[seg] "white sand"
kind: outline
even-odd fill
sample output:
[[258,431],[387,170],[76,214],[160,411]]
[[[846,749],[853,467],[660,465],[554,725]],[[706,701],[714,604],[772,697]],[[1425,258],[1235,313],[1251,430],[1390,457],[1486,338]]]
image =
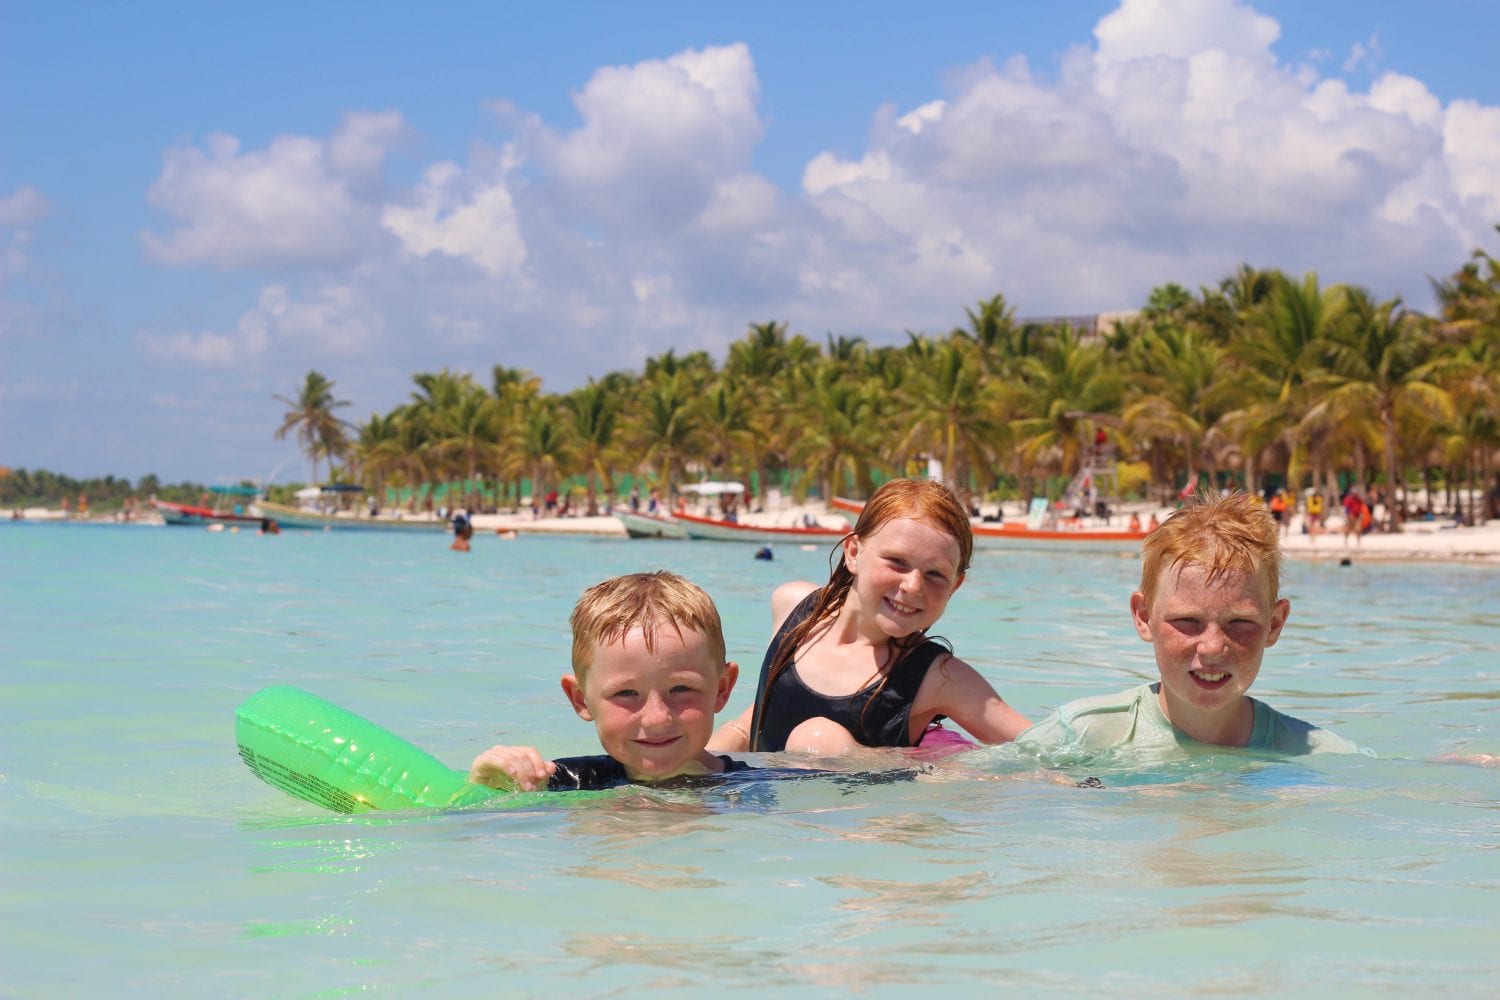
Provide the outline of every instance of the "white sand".
[[[1500,562],[1500,519],[1478,527],[1454,527],[1452,521],[1408,522],[1398,534],[1373,533],[1344,541],[1341,516],[1335,516],[1323,533],[1315,537],[1302,533],[1302,515],[1295,515],[1281,544],[1287,558],[1321,560],[1442,561]],[[625,536],[624,528],[614,516],[551,518],[533,519],[529,511],[516,515],[475,515],[476,537],[511,528],[519,533],[559,533]],[[836,527],[850,523],[840,515],[817,502],[800,505],[788,504],[776,512],[742,515],[741,524],[789,526],[799,524],[804,513],[813,516],[820,524]],[[1124,515],[1116,514],[1111,523],[1122,528],[1129,516],[1128,509]],[[1156,510],[1161,520],[1171,513],[1170,507]],[[1149,507],[1139,510],[1143,522],[1149,517]],[[1019,515],[1007,507],[1007,521]]]
[[[519,533],[555,533],[600,535],[625,537],[626,533],[620,521],[612,515],[591,517],[581,516],[534,518],[528,509],[518,514],[479,514],[472,517],[477,536],[498,531],[513,530]],[[801,525],[804,516],[811,516],[821,525],[829,527],[844,527],[850,523],[840,515],[827,509],[822,503],[796,504],[786,503],[759,513],[740,513],[739,523],[747,525],[789,527]],[[698,505],[687,507],[688,512],[700,516],[719,517],[716,507]]]

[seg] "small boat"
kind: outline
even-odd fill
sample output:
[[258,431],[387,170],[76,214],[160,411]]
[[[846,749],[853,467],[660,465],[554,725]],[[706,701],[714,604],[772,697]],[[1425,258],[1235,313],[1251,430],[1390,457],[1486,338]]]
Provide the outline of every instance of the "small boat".
[[833,541],[848,535],[847,529],[820,526],[802,527],[783,527],[759,525],[750,525],[702,517],[679,511],[674,516],[678,524],[682,526],[689,538],[722,541],[752,542],[763,545],[778,542],[805,542],[825,540]]
[[851,524],[856,522],[864,506],[864,502],[850,500],[842,497],[834,496],[828,504],[833,510],[846,518]]
[[1086,527],[1045,529],[1032,529],[1020,523],[998,525],[973,525],[976,548],[1032,548],[1043,549],[1078,548],[1093,551],[1097,550],[1132,551],[1147,534],[1146,530],[1136,530]]
[[[1083,526],[1067,527],[1071,522],[1065,519],[1058,528],[1032,528],[1020,522],[1000,524],[973,524],[972,528],[976,548],[1021,548],[1044,549],[1076,548],[1094,551],[1131,551],[1149,533],[1145,530],[1114,529]],[[865,504],[861,502],[835,496],[829,505],[850,520],[857,519]]]
[[262,500],[258,506],[263,517],[272,519],[283,529],[339,530],[373,530],[407,532],[449,531],[451,526],[448,521],[427,515],[407,517],[371,516],[355,510],[340,512],[327,512],[285,505]]
[[167,525],[197,526],[248,523],[258,524],[261,518],[257,515],[236,509],[225,509],[230,497],[240,497],[252,500],[260,494],[254,486],[209,486],[208,491],[216,496],[213,507],[178,503],[152,498],[147,502],[160,514]]
[[614,516],[621,522],[630,538],[653,538],[684,539],[688,537],[686,529],[673,518],[661,515],[655,515],[616,506],[613,511]]

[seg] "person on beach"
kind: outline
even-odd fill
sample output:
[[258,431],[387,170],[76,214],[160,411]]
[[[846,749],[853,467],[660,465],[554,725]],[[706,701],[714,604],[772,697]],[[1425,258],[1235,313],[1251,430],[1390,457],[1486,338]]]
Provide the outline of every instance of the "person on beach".
[[1346,495],[1342,504],[1345,514],[1343,537],[1344,548],[1347,547],[1350,536],[1354,536],[1357,548],[1361,546],[1363,533],[1367,530],[1371,520],[1371,509],[1357,490],[1351,488]]
[[946,716],[984,744],[1012,741],[1028,724],[971,665],[955,657],[947,644],[926,636],[963,582],[974,544],[968,514],[949,487],[937,482],[897,478],[880,487],[865,506],[852,532],[841,541],[828,583],[821,587],[805,580],[783,584],[771,596],[775,634],[765,656],[755,702],[738,719],[722,727],[709,745],[713,750],[841,753],[859,746],[894,747],[932,746],[954,740],[958,735],[936,724]]
[[1287,535],[1291,517],[1293,512],[1288,503],[1288,496],[1285,489],[1277,489],[1269,502],[1269,508],[1278,531],[1279,536],[1284,539]]
[[1324,515],[1324,499],[1322,493],[1315,489],[1309,496],[1307,500],[1305,518],[1307,534],[1314,543],[1322,530]]
[[578,718],[594,724],[604,754],[545,761],[533,746],[494,746],[480,754],[471,765],[470,780],[490,787],[514,790],[602,789],[630,783],[656,784],[671,779],[752,769],[746,763],[706,751],[716,714],[727,703],[738,675],[738,665],[727,661],[721,619],[709,594],[679,575],[660,571],[630,574],[606,580],[586,590],[572,611],[572,673],[561,678],[561,686]]
[[1017,738],[1019,747],[1109,749],[1125,747],[1179,747],[1196,743],[1291,755],[1362,752],[1357,746],[1337,735],[1271,709],[1246,693],[1258,676],[1264,651],[1277,643],[1290,613],[1290,601],[1279,596],[1280,556],[1276,525],[1256,496],[1236,493],[1204,499],[1175,513],[1143,542],[1140,588],[1130,596],[1130,610],[1137,633],[1154,648],[1160,679],[1113,695],[1086,698],[1067,703]]

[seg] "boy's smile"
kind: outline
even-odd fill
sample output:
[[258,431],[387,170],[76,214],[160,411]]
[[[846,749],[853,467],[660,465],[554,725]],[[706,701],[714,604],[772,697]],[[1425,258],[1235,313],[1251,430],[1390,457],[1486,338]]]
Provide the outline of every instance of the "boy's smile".
[[680,634],[668,626],[653,636],[654,649],[648,650],[641,629],[633,629],[621,639],[595,648],[594,661],[581,684],[572,674],[563,678],[563,687],[580,718],[594,722],[602,748],[624,766],[633,779],[661,780],[686,771],[719,770],[718,759],[704,750],[713,730],[714,716],[728,700],[737,675],[737,666],[714,661],[706,637],[688,628]]
[[1170,722],[1196,740],[1225,745],[1243,745],[1249,738],[1254,715],[1246,695],[1258,674],[1265,649],[1275,644],[1291,608],[1286,599],[1271,603],[1267,581],[1255,573],[1227,572],[1210,583],[1206,567],[1188,564],[1163,568],[1152,607],[1148,608],[1140,591],[1132,595],[1131,608],[1138,634],[1153,645],[1161,679],[1159,701]]

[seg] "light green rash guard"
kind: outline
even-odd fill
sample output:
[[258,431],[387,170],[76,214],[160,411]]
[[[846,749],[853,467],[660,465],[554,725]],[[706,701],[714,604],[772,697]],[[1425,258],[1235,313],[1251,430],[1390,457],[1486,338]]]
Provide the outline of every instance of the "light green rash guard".
[[[1159,683],[1149,683],[1117,694],[1084,698],[1067,703],[1017,737],[1017,745],[1034,749],[1071,748],[1097,750],[1131,748],[1145,750],[1208,747],[1174,727],[1162,711],[1157,697]],[[1253,697],[1254,723],[1249,742],[1238,750],[1289,756],[1325,753],[1374,755],[1340,736],[1275,710]]]

